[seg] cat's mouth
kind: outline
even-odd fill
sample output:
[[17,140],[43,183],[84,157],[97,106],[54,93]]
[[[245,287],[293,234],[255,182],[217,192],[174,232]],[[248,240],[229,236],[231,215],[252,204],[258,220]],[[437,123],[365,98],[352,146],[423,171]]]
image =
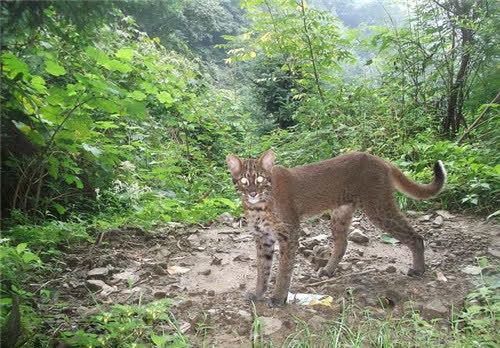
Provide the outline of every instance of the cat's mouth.
[[256,204],[260,202],[261,201],[259,197],[257,196],[253,197],[249,196],[247,198],[247,202],[251,204]]

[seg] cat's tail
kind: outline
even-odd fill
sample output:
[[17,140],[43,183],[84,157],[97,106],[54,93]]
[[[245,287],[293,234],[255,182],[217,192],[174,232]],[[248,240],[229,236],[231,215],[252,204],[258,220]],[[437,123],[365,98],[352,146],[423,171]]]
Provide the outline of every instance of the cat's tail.
[[428,184],[420,184],[408,178],[397,168],[391,165],[391,173],[393,182],[396,188],[408,196],[417,199],[427,199],[437,195],[444,189],[447,178],[447,173],[443,164],[441,161],[437,161],[434,166],[434,178],[432,182]]

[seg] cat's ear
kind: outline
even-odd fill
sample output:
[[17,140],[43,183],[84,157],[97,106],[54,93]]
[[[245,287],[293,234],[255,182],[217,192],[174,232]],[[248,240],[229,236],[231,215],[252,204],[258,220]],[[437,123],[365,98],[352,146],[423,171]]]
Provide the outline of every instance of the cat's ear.
[[272,168],[273,167],[276,155],[275,154],[272,150],[268,150],[263,156],[259,158],[258,162],[266,171],[270,171]]
[[236,156],[232,154],[230,154],[226,156],[226,160],[230,173],[234,176],[235,176],[240,172],[242,165],[242,163],[240,159]]

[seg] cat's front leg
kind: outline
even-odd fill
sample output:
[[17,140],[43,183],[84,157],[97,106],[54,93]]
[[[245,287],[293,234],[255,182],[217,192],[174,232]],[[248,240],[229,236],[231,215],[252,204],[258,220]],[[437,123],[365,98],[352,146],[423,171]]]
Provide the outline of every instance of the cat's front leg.
[[283,230],[285,229],[280,229],[277,234],[280,247],[280,254],[278,271],[276,279],[276,284],[271,298],[269,302],[269,307],[280,307],[285,305],[287,298],[290,286],[295,258],[298,247],[298,241],[299,229],[294,227]]
[[275,240],[271,232],[268,228],[256,226],[254,227],[257,255],[257,279],[255,293],[248,293],[248,299],[252,301],[261,300],[267,289],[269,279],[271,271],[274,249]]

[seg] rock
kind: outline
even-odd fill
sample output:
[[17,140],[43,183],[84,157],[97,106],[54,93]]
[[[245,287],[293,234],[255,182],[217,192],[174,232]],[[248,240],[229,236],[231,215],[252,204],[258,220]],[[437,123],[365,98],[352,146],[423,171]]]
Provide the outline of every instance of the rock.
[[303,240],[303,244],[305,248],[309,249],[313,249],[315,246],[320,245],[324,245],[328,243],[328,235],[326,234],[321,234],[316,236],[307,238]]
[[172,267],[168,267],[167,270],[168,274],[173,275],[178,274],[182,274],[186,273],[190,271],[190,269],[185,267],[179,266],[170,266]]
[[104,282],[105,281],[94,279],[90,279],[86,281],[86,285],[90,290],[95,292],[99,291],[108,292],[111,287]]
[[166,292],[162,291],[157,291],[153,293],[153,297],[156,299],[162,299],[168,297]]
[[407,212],[406,210],[406,215],[411,217],[415,217],[419,215],[419,212],[412,210],[408,210]]
[[319,331],[323,328],[327,321],[326,319],[318,315],[314,315],[307,322],[309,326],[310,327],[314,330]]
[[241,309],[237,311],[238,316],[239,316],[244,320],[250,322],[252,322],[252,315],[248,312],[244,310]]
[[455,216],[451,214],[447,211],[443,210],[437,210],[436,213],[437,214],[447,220],[453,219]]
[[353,242],[361,244],[365,244],[368,243],[369,239],[362,231],[358,229],[355,229],[349,234],[348,239],[349,241],[353,241]]
[[494,256],[492,257],[500,258],[500,245],[496,244],[498,245],[493,245],[489,246],[487,251],[489,255]]
[[347,271],[351,269],[352,269],[352,263],[348,262],[341,262],[338,264],[338,268],[343,271]]
[[449,312],[447,307],[438,299],[433,299],[433,300],[424,304],[422,310],[422,314],[426,319],[443,318],[447,317]]
[[432,215],[428,214],[427,214],[425,215],[424,215],[419,218],[418,217],[418,221],[425,222],[430,221]]
[[310,236],[311,234],[311,232],[309,228],[305,227],[304,226],[303,231],[304,235],[306,236]]
[[224,212],[218,217],[217,222],[225,224],[230,225],[234,222],[234,218],[232,216],[229,212]]
[[87,278],[98,279],[104,280],[106,277],[109,273],[109,269],[106,267],[103,267],[99,268],[95,268],[87,272]]
[[460,270],[464,273],[472,275],[478,275],[481,273],[481,269],[479,266],[475,266],[469,265]]
[[[127,282],[131,282],[134,283],[138,281],[139,280],[139,276],[131,271],[130,270],[126,270],[126,271],[119,273],[114,274],[112,278],[118,281],[123,280]],[[118,282],[113,282],[116,283]]]
[[[238,222],[233,222],[231,225],[232,228],[235,229],[239,229],[240,227],[240,223]],[[240,231],[235,231],[235,233],[240,233]]]
[[390,265],[386,267],[384,271],[386,273],[395,273],[397,270],[395,266],[391,265]]
[[233,261],[244,262],[248,262],[246,261],[252,260],[247,255],[241,254],[233,258]]
[[282,326],[282,321],[276,318],[272,317],[259,317],[259,320],[262,326],[262,333],[265,335],[270,335],[280,330]]
[[215,296],[215,291],[213,290],[209,290],[207,293],[208,296],[213,297]]
[[221,265],[222,261],[222,258],[219,258],[215,256],[212,256],[213,258],[210,264],[211,265]]
[[444,218],[441,216],[439,215],[433,220],[432,225],[434,228],[438,228],[442,226],[444,222]]
[[211,274],[211,270],[209,269],[199,272],[197,273],[201,275],[207,276]]
[[438,281],[442,282],[446,282],[448,281],[444,274],[442,272],[438,271],[436,273],[436,277]]

